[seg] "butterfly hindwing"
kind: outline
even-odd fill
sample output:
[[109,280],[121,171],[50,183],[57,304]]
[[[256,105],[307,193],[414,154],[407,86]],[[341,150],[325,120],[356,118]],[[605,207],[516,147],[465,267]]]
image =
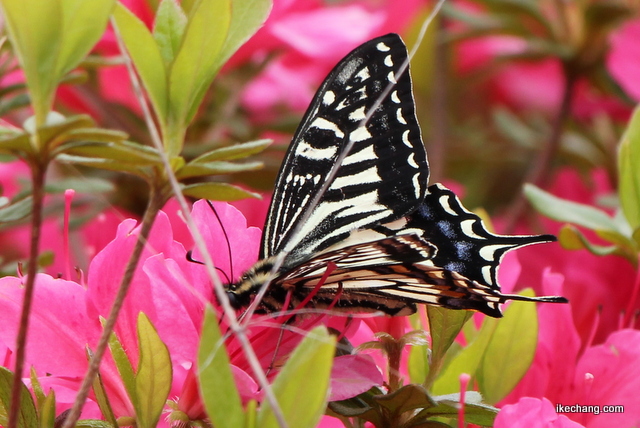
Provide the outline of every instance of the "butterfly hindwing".
[[372,242],[353,245],[322,254],[298,266],[277,280],[278,288],[271,291],[261,303],[270,311],[280,310],[288,292],[292,294],[291,303],[297,305],[312,293],[311,305],[317,308],[333,307],[338,310],[359,311],[381,311],[390,315],[407,315],[413,313],[418,303],[433,304],[453,309],[474,309],[493,316],[502,316],[497,305],[504,301],[499,291],[466,278],[458,273],[433,265],[432,261],[437,249],[417,236],[411,234],[391,237]]
[[440,184],[429,185],[427,197],[419,208],[407,217],[407,228],[421,229],[423,238],[439,249],[433,258],[434,265],[459,273],[465,277],[498,290],[497,272],[501,260],[508,251],[527,245],[555,241],[554,235],[529,235],[525,236],[499,235],[489,232],[479,216],[467,210],[453,192]]
[[[336,66],[319,89],[290,145],[277,180],[263,235],[261,257],[266,258],[282,252],[286,244],[291,250],[283,264],[283,268],[292,267],[345,238],[351,231],[398,219],[415,210],[426,194],[428,171],[426,155],[415,113],[410,76],[408,72],[398,73],[407,59],[407,50],[399,36],[391,34],[369,41],[353,51]],[[326,180],[329,172],[349,141],[353,142],[353,146],[337,171],[337,176],[313,208],[309,202]],[[385,100],[379,101],[390,82],[396,82]],[[300,220],[307,210],[314,210],[305,223],[300,225]],[[371,113],[370,119],[363,124],[366,115]],[[374,105],[378,106],[372,114],[370,110]]]

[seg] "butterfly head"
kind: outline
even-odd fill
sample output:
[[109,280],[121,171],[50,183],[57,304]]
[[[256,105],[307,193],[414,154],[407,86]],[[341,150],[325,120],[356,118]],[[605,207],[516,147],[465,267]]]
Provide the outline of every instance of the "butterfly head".
[[267,258],[258,262],[251,268],[241,276],[239,280],[229,285],[227,289],[227,293],[231,306],[236,309],[246,308],[250,304],[253,297],[258,293],[260,289],[268,280],[273,279],[270,274],[274,264],[273,258]]

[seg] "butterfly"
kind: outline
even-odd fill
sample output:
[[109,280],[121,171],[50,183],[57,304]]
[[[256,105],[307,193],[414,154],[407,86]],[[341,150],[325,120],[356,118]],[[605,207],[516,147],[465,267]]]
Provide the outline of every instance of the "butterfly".
[[293,137],[278,175],[261,242],[260,261],[227,289],[231,304],[237,309],[248,306],[265,283],[269,281],[268,289],[256,309],[268,314],[304,303],[310,307],[359,312],[381,311],[389,315],[407,315],[415,312],[418,304],[430,304],[452,309],[476,310],[493,317],[502,317],[499,305],[509,300],[568,302],[561,296],[535,297],[501,294],[497,278],[498,265],[506,252],[522,246],[556,240],[552,235],[526,236],[500,236],[488,231],[478,216],[465,209],[454,193],[440,184],[428,185],[429,166],[416,115],[406,46],[398,34],[389,34],[369,41],[356,48],[338,63],[319,88]]

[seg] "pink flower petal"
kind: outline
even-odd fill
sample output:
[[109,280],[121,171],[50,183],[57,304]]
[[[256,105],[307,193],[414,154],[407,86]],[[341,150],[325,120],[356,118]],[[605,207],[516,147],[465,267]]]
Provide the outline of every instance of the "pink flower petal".
[[551,402],[545,398],[540,399],[529,397],[523,397],[515,404],[504,406],[499,413],[494,422],[494,428],[579,428],[584,426],[576,422],[572,421],[564,415],[558,415],[555,410]]
[[[54,278],[40,273],[37,277],[30,322],[26,356],[27,366],[33,365],[39,373],[54,373],[62,376],[81,377],[88,366],[84,349],[87,344],[94,347],[95,333],[87,322],[87,318],[84,308],[85,289],[76,283]],[[15,343],[20,315],[24,290],[22,280],[13,276],[0,279],[0,339],[15,352]],[[28,372],[22,374],[28,377]]]
[[[624,406],[624,413],[604,413],[601,409],[600,414],[587,413],[579,415],[577,420],[587,420],[586,426],[590,428],[611,427],[630,427],[636,425],[640,419],[640,408],[638,404],[638,390],[640,390],[640,331],[627,329],[615,332],[609,336],[603,344],[586,350],[575,370],[574,384],[576,389],[574,397],[576,402],[582,405],[597,405],[601,407],[607,405],[619,405]],[[585,374],[593,375],[593,380],[585,381]],[[561,404],[575,404],[571,402]]]
[[285,44],[307,57],[327,59],[336,62],[352,49],[365,40],[370,39],[380,27],[385,18],[382,12],[368,11],[362,6],[353,4],[339,7],[321,8],[311,11],[288,14],[272,26],[271,32]]
[[611,34],[611,48],[607,60],[607,66],[612,75],[631,97],[640,100],[640,45],[637,40],[640,40],[640,20],[636,19],[627,22]]
[[373,387],[382,385],[384,379],[373,359],[367,355],[347,355],[335,357],[331,375],[331,385],[329,401],[336,401],[343,400],[354,397],[368,390]]

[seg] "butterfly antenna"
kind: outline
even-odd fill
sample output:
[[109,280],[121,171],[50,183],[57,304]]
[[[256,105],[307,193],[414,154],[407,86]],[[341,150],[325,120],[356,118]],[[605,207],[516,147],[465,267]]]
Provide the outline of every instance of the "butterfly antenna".
[[[188,250],[186,256],[186,260],[190,262],[202,265],[205,265],[205,263],[199,260],[193,258],[193,250]],[[227,283],[231,283],[229,276],[227,276],[226,272],[220,268],[216,266],[215,269],[224,276],[225,279]]]
[[[234,278],[235,278],[233,270],[233,266],[232,253],[230,245],[230,241],[224,225],[220,218],[218,213],[211,201],[205,200],[211,209],[219,223],[222,231],[225,238],[229,256],[230,278]],[[230,279],[225,275],[228,283],[231,283]]]

